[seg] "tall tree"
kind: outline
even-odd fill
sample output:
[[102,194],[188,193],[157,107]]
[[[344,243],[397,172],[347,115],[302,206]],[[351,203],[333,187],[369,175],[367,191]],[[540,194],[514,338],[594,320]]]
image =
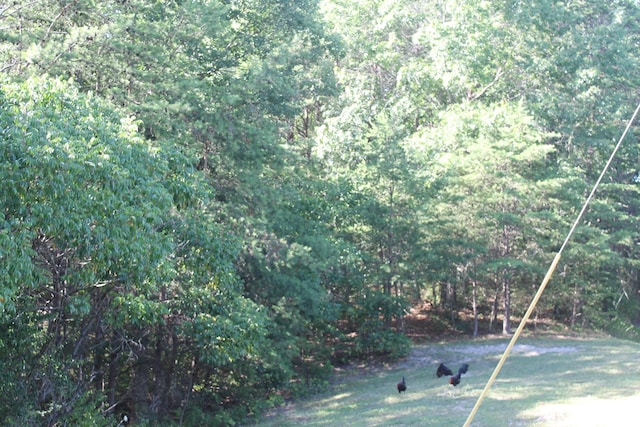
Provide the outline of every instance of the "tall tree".
[[[458,282],[465,280],[478,284],[467,272],[483,272],[471,254],[482,255],[485,270],[491,266],[494,297],[486,296],[495,302],[499,284],[503,300],[510,298],[509,285],[519,273],[513,271],[514,260],[503,261],[523,236],[518,234],[532,226],[536,232],[545,223],[553,230],[536,236],[540,240],[536,254],[554,250],[553,240],[561,239],[558,226],[564,224],[599,171],[595,164],[602,165],[622,122],[634,108],[630,98],[636,77],[633,65],[637,60],[632,47],[637,37],[634,31],[638,6],[633,1],[616,2],[612,7],[581,3],[569,5],[547,2],[523,5],[507,1],[440,2],[429,5],[417,2],[360,1],[349,11],[341,1],[326,1],[325,10],[350,43],[344,72],[345,92],[335,117],[327,120],[327,141],[335,143],[336,158],[353,170],[368,147],[357,138],[378,127],[378,118],[390,116],[397,136],[393,144],[403,146],[408,158],[421,157],[422,167],[408,166],[409,175],[429,183],[428,191],[419,196],[425,201],[422,230],[430,230],[428,241],[462,264],[455,267],[443,261],[445,256],[416,253],[411,259],[429,260],[432,265],[424,271],[425,276],[442,282],[442,299],[450,307],[455,306]],[[463,111],[478,111],[490,118],[492,109],[521,102],[526,113],[534,118],[522,122],[514,116],[508,121],[517,129],[520,124],[539,136],[538,146],[550,151],[543,162],[533,163],[524,179],[524,188],[501,185],[499,178],[486,183],[486,202],[493,205],[492,222],[502,230],[500,244],[479,236],[463,244],[456,234],[445,236],[447,219],[430,217],[439,210],[432,205],[447,189],[447,181],[433,178],[451,171],[440,162],[443,157],[458,159],[455,125],[447,132],[442,121],[445,114],[459,115],[464,123],[470,118]],[[623,182],[603,213],[615,206],[634,206],[628,197],[636,192],[637,181],[635,169],[628,161],[636,151],[634,147],[624,152],[624,167],[615,171],[614,183]],[[501,150],[516,172],[526,160],[519,151]],[[526,201],[532,193],[550,198],[546,207]],[[481,230],[487,219],[481,216],[468,223]],[[523,307],[531,288],[526,292],[514,300]],[[470,196],[461,191],[452,203],[460,203]],[[616,255],[607,259],[614,265],[620,265]],[[627,277],[635,277],[635,268],[626,263],[631,272]],[[432,141],[424,141],[425,135],[435,135]],[[628,208],[623,208],[620,217],[627,217]],[[475,202],[469,209],[480,209]],[[477,124],[478,130],[489,124]],[[334,141],[349,142],[341,146]]]
[[[0,264],[7,280],[3,281],[2,328],[3,379],[2,418],[13,423],[54,425],[76,422],[87,417],[98,425],[116,412],[128,411],[129,416],[167,416],[171,410],[187,410],[183,400],[193,392],[194,382],[211,384],[212,371],[260,351],[265,319],[254,304],[242,297],[232,261],[238,248],[224,238],[212,221],[204,222],[206,193],[189,171],[188,161],[173,148],[152,143],[137,135],[135,122],[121,117],[95,97],[83,96],[66,84],[45,79],[32,79],[23,84],[3,84],[1,97],[3,138],[1,156],[3,222],[1,247],[14,250],[3,255]],[[16,354],[22,355],[23,363],[9,363]],[[195,265],[196,255],[206,257],[206,263]],[[197,228],[190,220],[196,214],[201,223]],[[213,389],[201,386],[201,394],[214,393]]]
[[[6,65],[18,76],[45,73],[72,78],[81,89],[98,94],[137,118],[141,131],[148,140],[170,145],[189,157],[206,178],[200,185],[213,187],[216,195],[205,201],[215,215],[201,215],[204,222],[223,222],[243,241],[242,258],[235,266],[240,276],[249,282],[242,291],[259,303],[268,304],[271,316],[280,321],[283,331],[278,337],[296,336],[297,345],[321,339],[324,314],[332,311],[319,277],[325,267],[324,262],[309,262],[304,270],[299,268],[306,260],[336,255],[329,250],[321,252],[331,239],[321,235],[314,241],[294,227],[289,228],[279,225],[300,223],[296,201],[280,210],[279,206],[290,194],[307,202],[314,197],[305,190],[319,185],[310,176],[296,171],[308,160],[299,158],[298,147],[286,136],[290,126],[335,89],[332,77],[332,60],[336,52],[336,44],[317,21],[317,4],[313,1],[193,1],[161,3],[138,0],[130,2],[80,2],[64,5],[54,2],[26,5],[7,14],[7,20],[22,29],[20,44],[6,45]],[[300,324],[280,319],[282,308],[280,297],[289,291],[297,302],[284,317],[295,314]],[[271,259],[255,255],[263,252],[271,254],[273,247],[281,248],[281,254],[292,262],[278,260],[275,270]],[[290,342],[285,340],[277,346],[288,350]],[[264,298],[262,286],[267,287],[270,298]],[[295,289],[287,289],[288,284],[295,284]],[[317,363],[326,366],[326,359]]]
[[468,273],[460,277],[455,272],[468,272],[473,265],[474,282],[482,281],[486,287],[485,294],[500,293],[503,310],[503,333],[511,331],[512,296],[517,284],[525,277],[530,281],[541,273],[537,263],[545,260],[547,247],[540,246],[541,230],[552,225],[548,220],[556,217],[555,211],[559,207],[549,202],[559,182],[555,175],[556,169],[549,160],[554,148],[546,142],[547,135],[540,132],[521,104],[510,104],[485,106],[475,102],[443,114],[441,123],[422,133],[424,144],[445,142],[448,147],[441,155],[436,168],[443,171],[436,177],[440,204],[432,204],[431,210],[434,224],[438,227],[433,236],[434,240],[444,239],[450,243],[434,245],[458,254],[451,261],[457,263],[453,276],[445,276],[448,282],[458,282],[469,278]]

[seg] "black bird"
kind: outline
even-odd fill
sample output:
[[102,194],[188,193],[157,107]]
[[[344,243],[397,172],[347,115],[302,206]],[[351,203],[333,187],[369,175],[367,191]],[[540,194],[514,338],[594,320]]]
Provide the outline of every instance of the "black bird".
[[449,383],[455,387],[456,386],[460,383],[461,377],[461,373],[457,373],[459,374],[450,377]]
[[464,374],[466,374],[468,370],[469,366],[469,365],[465,363],[466,364],[462,364],[458,371],[458,373],[459,375]]
[[405,378],[403,377],[402,376],[402,381],[398,383],[397,384],[397,389],[399,393],[406,391],[407,387],[405,382]]
[[436,372],[437,377],[441,377],[445,375],[449,376],[453,375],[453,372],[447,367],[442,363],[441,363],[438,368]]

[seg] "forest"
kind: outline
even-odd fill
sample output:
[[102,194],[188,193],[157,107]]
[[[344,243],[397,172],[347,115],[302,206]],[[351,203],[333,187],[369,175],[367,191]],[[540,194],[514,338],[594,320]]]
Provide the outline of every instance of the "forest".
[[[398,359],[412,347],[405,320],[415,309],[425,310],[446,335],[510,334],[524,313],[640,99],[640,5],[637,1],[475,0],[0,0],[0,419],[5,426],[114,426],[126,416],[132,425],[231,426],[276,405],[322,390],[336,366],[357,360]],[[530,327],[597,332],[640,341],[640,124],[633,125],[580,223],[534,313]]]

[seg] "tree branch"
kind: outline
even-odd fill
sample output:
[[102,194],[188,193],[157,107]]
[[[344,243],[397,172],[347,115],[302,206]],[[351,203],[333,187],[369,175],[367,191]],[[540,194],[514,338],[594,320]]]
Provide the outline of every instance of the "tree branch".
[[499,66],[494,77],[493,81],[488,84],[477,93],[475,94],[470,90],[468,91],[468,95],[467,97],[469,101],[474,101],[478,99],[485,94],[487,90],[491,88],[499,79],[502,76],[503,72],[503,68]]

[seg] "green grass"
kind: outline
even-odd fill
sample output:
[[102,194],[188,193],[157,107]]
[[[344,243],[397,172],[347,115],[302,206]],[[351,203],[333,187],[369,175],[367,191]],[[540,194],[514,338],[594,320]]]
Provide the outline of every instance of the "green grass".
[[[354,368],[338,373],[334,382],[326,393],[273,411],[251,425],[262,427],[279,426],[463,426],[508,342],[504,339],[480,339],[414,346],[410,356],[394,365]],[[640,344],[610,338],[566,339],[548,338],[520,338],[475,417],[472,426],[551,426],[555,427],[636,425],[637,413],[640,408]],[[469,370],[458,387],[449,386],[447,377],[437,378],[434,371],[441,360],[454,371],[462,363],[470,363]],[[402,376],[406,378],[408,391],[399,395],[395,386]]]

